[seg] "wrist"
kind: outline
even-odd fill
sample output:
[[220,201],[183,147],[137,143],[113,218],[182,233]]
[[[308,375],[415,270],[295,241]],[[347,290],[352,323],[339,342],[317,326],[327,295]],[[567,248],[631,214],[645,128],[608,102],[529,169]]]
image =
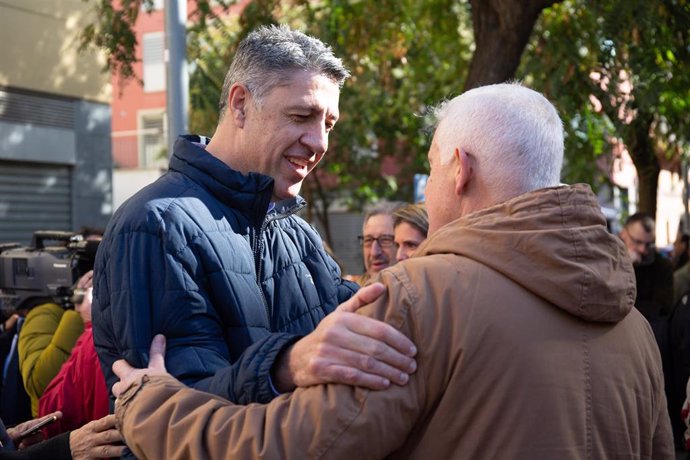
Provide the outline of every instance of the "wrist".
[[281,351],[277,356],[270,373],[272,384],[279,393],[284,393],[293,391],[296,387],[294,383],[294,375],[290,367],[290,358],[294,345],[290,345]]

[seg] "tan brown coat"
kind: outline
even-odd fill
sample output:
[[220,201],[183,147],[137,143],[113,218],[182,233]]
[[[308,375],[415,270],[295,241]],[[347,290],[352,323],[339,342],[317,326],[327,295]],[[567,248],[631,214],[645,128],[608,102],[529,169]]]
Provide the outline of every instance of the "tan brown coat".
[[453,459],[672,459],[673,446],[665,399],[659,353],[649,325],[634,307],[635,281],[632,266],[620,241],[605,231],[605,222],[592,191],[581,185],[536,191],[452,222],[428,239],[417,256],[382,272],[380,279],[388,287],[386,295],[360,312],[386,321],[406,333],[418,345],[418,370],[407,385],[377,392],[337,385],[312,386],[278,398],[268,405],[234,406],[219,398],[184,388],[169,378],[155,377],[129,389],[116,410],[127,443],[140,458],[193,459],[265,458],[270,459],[378,459],[382,458]]

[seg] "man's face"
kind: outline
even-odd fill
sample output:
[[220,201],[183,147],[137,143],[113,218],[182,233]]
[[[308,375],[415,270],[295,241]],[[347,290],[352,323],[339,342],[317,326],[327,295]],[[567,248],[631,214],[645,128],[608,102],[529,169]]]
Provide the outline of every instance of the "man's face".
[[621,237],[627,248],[634,265],[645,265],[653,262],[654,250],[654,232],[646,232],[641,222],[634,222],[625,227],[621,232]]
[[371,276],[388,267],[396,262],[396,247],[394,241],[393,219],[391,215],[385,214],[377,214],[368,219],[363,228],[363,255],[366,272]]
[[313,72],[295,71],[285,85],[275,87],[260,100],[260,108],[253,103],[247,104],[246,122],[245,126],[246,132],[247,151],[253,152],[253,157],[248,160],[248,170],[271,176],[274,180],[273,200],[278,201],[296,196],[299,192],[303,181],[324,156],[328,145],[328,136],[338,118],[339,87],[336,83],[324,76]]
[[394,232],[397,249],[396,257],[398,261],[402,261],[408,258],[426,238],[419,228],[407,222],[401,221],[395,228]]

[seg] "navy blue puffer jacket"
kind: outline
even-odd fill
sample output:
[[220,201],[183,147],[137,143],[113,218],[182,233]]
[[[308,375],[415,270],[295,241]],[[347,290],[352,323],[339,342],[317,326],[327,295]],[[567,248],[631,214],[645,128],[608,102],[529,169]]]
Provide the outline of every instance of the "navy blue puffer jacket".
[[160,332],[167,337],[166,367],[170,373],[188,385],[222,396],[236,403],[266,402],[274,397],[269,375],[277,354],[289,344],[312,331],[323,318],[356,291],[356,285],[342,280],[338,266],[324,250],[320,237],[312,227],[294,214],[305,204],[301,198],[279,203],[268,213],[273,184],[273,178],[253,173],[241,175],[194,143],[202,139],[186,135],[177,140],[168,172],[129,200],[116,212],[107,229],[96,258],[93,312],[94,342],[110,389],[117,380],[110,367],[114,361],[123,357],[135,367],[146,367],[151,337]]

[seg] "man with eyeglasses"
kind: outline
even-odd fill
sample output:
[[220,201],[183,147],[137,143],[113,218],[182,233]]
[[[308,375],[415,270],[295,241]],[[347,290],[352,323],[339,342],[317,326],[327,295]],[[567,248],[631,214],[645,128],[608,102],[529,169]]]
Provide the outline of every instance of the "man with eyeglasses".
[[394,238],[394,224],[393,213],[406,204],[402,202],[381,202],[367,212],[364,218],[362,235],[357,236],[362,248],[364,266],[365,272],[358,277],[352,277],[354,281],[363,286],[367,284],[379,272],[397,262],[396,256],[397,248]]
[[654,243],[655,239],[655,223],[651,216],[640,212],[630,216],[626,221],[620,235],[632,260],[636,278],[637,288],[637,295],[635,305],[653,326],[659,316],[666,316],[671,312],[673,305],[673,271],[671,263],[656,252]]

